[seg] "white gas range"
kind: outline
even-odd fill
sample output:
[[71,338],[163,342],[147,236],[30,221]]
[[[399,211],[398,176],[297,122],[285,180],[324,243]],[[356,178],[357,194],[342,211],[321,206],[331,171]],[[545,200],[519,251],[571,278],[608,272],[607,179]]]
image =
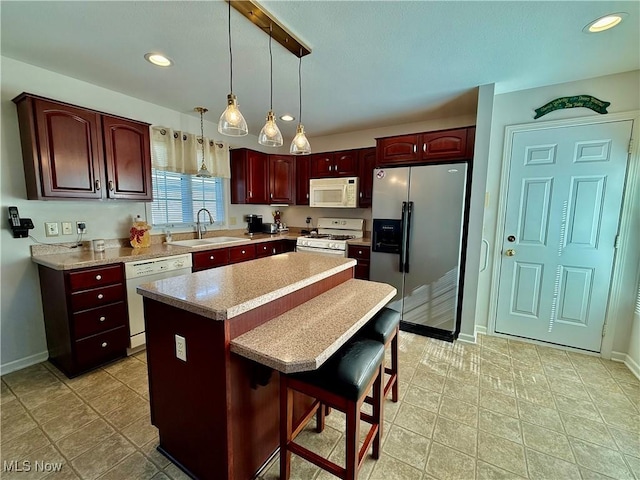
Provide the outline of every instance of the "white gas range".
[[318,218],[317,233],[313,233],[305,236],[298,237],[296,244],[296,251],[325,255],[340,256],[347,257],[347,240],[364,237],[364,219]]

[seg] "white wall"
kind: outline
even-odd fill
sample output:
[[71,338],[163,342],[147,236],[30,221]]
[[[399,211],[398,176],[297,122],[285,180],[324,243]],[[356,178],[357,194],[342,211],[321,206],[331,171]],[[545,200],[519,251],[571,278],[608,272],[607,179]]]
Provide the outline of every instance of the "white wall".
[[[484,214],[484,237],[490,242],[489,257],[489,266],[493,261],[493,249],[495,244],[497,212],[503,154],[505,127],[509,125],[532,123],[535,109],[556,98],[581,94],[592,95],[602,100],[611,102],[608,112],[612,113],[633,111],[640,109],[640,70],[625,73],[503,94],[495,96],[491,128],[491,140],[489,152],[487,185],[488,201]],[[623,293],[622,309],[616,324],[612,348],[614,352],[626,352],[630,333],[633,301],[633,283],[637,273],[638,258],[630,258],[623,277],[629,280]],[[482,328],[488,327],[489,303],[489,294],[491,287],[491,267],[480,274],[477,308],[476,324]],[[539,123],[549,120],[567,119],[596,115],[593,111],[583,108],[575,108],[553,112],[534,122]],[[633,204],[635,209],[635,230],[639,230],[640,207],[636,199]],[[634,255],[640,255],[636,247]],[[637,156],[631,160],[637,162]],[[627,197],[626,202],[632,201]]]
[[[53,243],[73,241],[75,236],[44,237],[44,222],[51,221],[55,222],[84,220],[87,224],[87,234],[84,239],[127,237],[132,215],[146,216],[144,202],[77,201],[47,201],[27,200],[15,104],[11,100],[24,91],[100,111],[185,131],[200,132],[199,118],[193,115],[192,106],[186,106],[184,113],[175,111],[5,57],[0,57],[2,80],[0,95],[0,158],[1,209],[5,216],[8,205],[17,205],[22,217],[31,217],[36,228],[29,233],[42,242]],[[13,239],[6,224],[0,231],[1,286],[0,291],[0,373],[5,373],[47,359],[47,353],[37,266],[30,261],[30,239]],[[466,117],[399,125],[321,138],[309,137],[313,151],[317,152],[375,146],[375,137],[471,125],[475,124],[475,117]],[[371,209],[315,209],[307,207],[282,207],[283,219],[290,226],[306,227],[305,218],[310,215],[315,221],[320,216],[341,216],[366,219],[370,229]],[[243,214],[254,213],[263,215],[263,221],[268,222],[275,207],[263,206],[229,205],[227,215],[236,217],[236,224],[228,228],[243,228]],[[256,136],[249,136],[234,140],[233,147],[244,147],[259,150]],[[220,140],[216,128],[216,114],[204,122],[205,135]],[[286,144],[277,153],[285,153],[289,150]]]

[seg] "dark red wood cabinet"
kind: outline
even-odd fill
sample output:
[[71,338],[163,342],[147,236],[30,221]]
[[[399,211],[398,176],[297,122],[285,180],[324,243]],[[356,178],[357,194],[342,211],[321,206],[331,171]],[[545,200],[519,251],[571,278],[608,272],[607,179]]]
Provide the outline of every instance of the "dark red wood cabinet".
[[376,165],[376,147],[364,149],[359,151],[358,167],[359,187],[359,207],[363,208],[370,207],[372,203],[373,173]]
[[358,176],[358,150],[350,150],[346,151],[328,152],[311,155],[311,178],[335,177],[348,176]]
[[297,156],[295,159],[296,166],[295,170],[296,176],[296,186],[295,191],[296,205],[309,205],[309,181],[311,177],[311,160],[310,156]]
[[471,159],[473,155],[473,145],[475,138],[475,127],[461,128],[381,138],[377,139],[377,166],[389,166],[406,165],[436,161],[464,160]]
[[348,245],[348,257],[353,258],[357,260],[357,264],[355,268],[354,277],[360,279],[369,280],[370,270],[370,246]]
[[293,204],[295,201],[295,161],[293,156],[287,156],[269,155],[269,199],[270,203],[276,203]]
[[222,248],[192,253],[192,271],[194,272],[218,267],[229,264],[229,248]]
[[49,360],[68,376],[72,377],[95,368],[105,363],[125,356],[129,340],[128,315],[123,265],[118,264],[70,271],[60,271],[39,265],[39,273]]
[[27,193],[27,199],[69,198],[74,199],[93,199],[152,200],[150,146],[149,124],[113,116],[33,95],[24,92],[13,100],[17,107]]
[[231,203],[236,204],[269,204],[269,172],[268,155],[248,149],[243,148],[231,150]]
[[253,244],[248,244],[229,248],[229,262],[230,264],[242,262],[254,259],[256,258],[256,246]]

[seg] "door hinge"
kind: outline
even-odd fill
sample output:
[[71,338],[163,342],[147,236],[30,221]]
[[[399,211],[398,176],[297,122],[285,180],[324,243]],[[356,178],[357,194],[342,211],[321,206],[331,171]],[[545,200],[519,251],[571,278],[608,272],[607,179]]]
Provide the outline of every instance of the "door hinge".
[[619,247],[619,240],[620,236],[618,235],[616,235],[614,241],[614,249],[618,249]]
[[631,154],[632,152],[633,142],[633,138],[630,138],[629,143],[628,150],[628,154]]
[[605,337],[607,330],[607,324],[605,324],[607,323],[603,324],[602,333],[602,337]]

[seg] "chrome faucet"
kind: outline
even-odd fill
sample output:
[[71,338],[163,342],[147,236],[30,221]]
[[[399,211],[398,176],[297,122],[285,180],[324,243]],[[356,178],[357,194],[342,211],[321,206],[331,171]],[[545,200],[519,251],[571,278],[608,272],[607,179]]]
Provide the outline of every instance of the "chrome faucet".
[[212,226],[214,222],[212,215],[206,208],[201,208],[197,213],[197,219],[196,226],[198,235],[198,239],[202,239],[203,234],[206,233],[206,226],[200,223],[199,217],[201,212],[203,211],[207,213],[209,217],[209,221]]

